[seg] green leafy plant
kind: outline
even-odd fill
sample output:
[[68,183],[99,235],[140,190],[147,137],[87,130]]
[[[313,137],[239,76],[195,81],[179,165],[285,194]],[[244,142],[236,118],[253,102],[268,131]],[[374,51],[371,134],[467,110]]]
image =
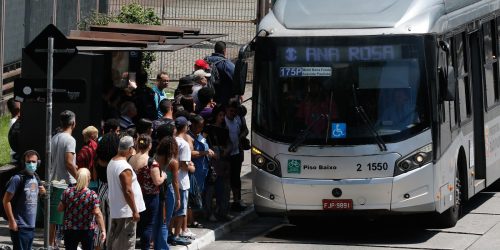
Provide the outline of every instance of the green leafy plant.
[[[113,15],[101,13],[94,11],[87,17],[83,19],[78,25],[79,30],[89,30],[91,25],[106,25],[113,22],[124,23],[136,24],[155,25],[161,25],[161,20],[159,16],[155,13],[153,8],[146,8],[136,3],[131,3],[133,4],[124,5],[121,9],[119,14],[115,16]],[[156,55],[152,52],[142,52],[142,67],[151,75],[151,70],[150,68],[153,62],[156,61]]]

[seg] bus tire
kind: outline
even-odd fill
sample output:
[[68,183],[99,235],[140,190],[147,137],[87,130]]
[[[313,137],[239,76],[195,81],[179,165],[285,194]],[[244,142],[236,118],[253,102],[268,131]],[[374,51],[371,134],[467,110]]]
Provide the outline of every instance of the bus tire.
[[458,221],[460,217],[462,205],[461,202],[461,182],[460,175],[458,169],[456,169],[456,174],[454,188],[454,205],[445,211],[441,214],[438,215],[437,221],[438,225],[437,226],[441,228],[447,228],[454,227]]

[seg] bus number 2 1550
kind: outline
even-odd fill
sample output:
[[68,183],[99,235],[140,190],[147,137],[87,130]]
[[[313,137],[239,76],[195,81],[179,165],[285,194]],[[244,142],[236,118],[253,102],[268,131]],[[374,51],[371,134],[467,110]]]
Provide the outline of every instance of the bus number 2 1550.
[[[366,167],[368,171],[381,171],[388,170],[388,163],[386,162],[378,162],[376,163],[370,163],[366,164]],[[357,171],[363,171],[363,165],[358,163],[357,166]]]

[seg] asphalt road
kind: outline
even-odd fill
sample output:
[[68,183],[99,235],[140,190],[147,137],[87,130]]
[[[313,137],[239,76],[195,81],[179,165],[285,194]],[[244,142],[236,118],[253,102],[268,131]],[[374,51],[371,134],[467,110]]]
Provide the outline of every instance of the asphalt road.
[[299,249],[434,249],[500,249],[500,181],[476,196],[465,205],[463,216],[455,227],[446,229],[434,229],[432,223],[432,217],[427,216],[406,216],[370,218],[344,218],[315,221],[309,225],[300,227],[289,224],[284,218],[261,217],[229,234],[205,248],[211,250],[240,250],[263,249],[267,250],[278,249],[294,250]]

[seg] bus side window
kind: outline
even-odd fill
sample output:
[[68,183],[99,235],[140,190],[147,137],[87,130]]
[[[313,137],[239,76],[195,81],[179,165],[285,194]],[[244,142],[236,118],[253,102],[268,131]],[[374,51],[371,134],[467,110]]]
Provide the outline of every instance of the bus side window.
[[454,35],[453,50],[455,61],[455,70],[457,74],[458,88],[458,98],[457,98],[460,116],[459,117],[460,122],[462,122],[470,119],[471,113],[471,95],[469,77],[468,73],[467,56],[467,48],[465,42],[464,33]]
[[[459,108],[457,105],[459,101],[458,99],[458,95],[456,94],[457,90],[455,87],[455,94],[456,98],[455,101],[449,101],[450,122],[451,129],[456,128],[458,128],[459,116]],[[448,54],[447,58],[448,64],[454,67],[455,69],[455,78],[456,76],[456,67],[457,65],[455,55],[453,52],[454,51],[455,41],[453,37],[452,38],[448,40],[448,41],[451,46],[451,50]]]
[[[447,117],[449,113],[449,103],[446,101],[441,101],[439,104],[440,123],[443,124],[447,122]],[[446,69],[447,65],[446,64],[447,57],[445,52],[441,50],[440,50],[439,54],[439,58],[438,63],[439,67]],[[441,88],[443,86],[441,83],[437,85]],[[442,91],[441,89],[440,92]]]
[[483,23],[482,27],[483,35],[484,61],[484,70],[486,94],[486,99],[487,107],[490,108],[498,102],[499,98],[499,92],[497,80],[498,80],[498,62],[496,56],[496,46],[493,46],[496,41],[496,36],[495,38],[496,31],[492,29],[496,27],[495,20],[491,20],[491,21]]

